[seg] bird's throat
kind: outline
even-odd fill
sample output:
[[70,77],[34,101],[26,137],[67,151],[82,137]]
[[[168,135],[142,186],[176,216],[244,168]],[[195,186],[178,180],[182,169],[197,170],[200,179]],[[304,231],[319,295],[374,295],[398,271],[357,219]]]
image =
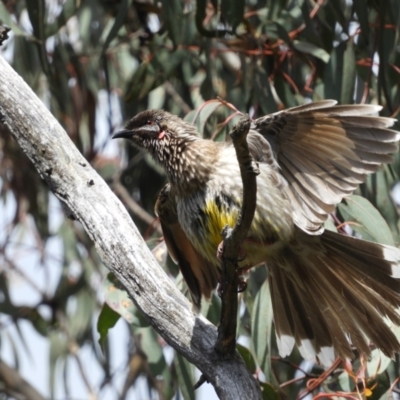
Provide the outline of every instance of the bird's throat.
[[211,152],[209,143],[215,144],[205,140],[198,140],[194,141],[177,143],[169,148],[168,154],[164,154],[159,161],[165,169],[169,180],[175,191],[183,195],[187,194],[195,190],[200,188],[207,183],[209,177],[213,170],[215,164],[214,159],[215,148],[212,146]]

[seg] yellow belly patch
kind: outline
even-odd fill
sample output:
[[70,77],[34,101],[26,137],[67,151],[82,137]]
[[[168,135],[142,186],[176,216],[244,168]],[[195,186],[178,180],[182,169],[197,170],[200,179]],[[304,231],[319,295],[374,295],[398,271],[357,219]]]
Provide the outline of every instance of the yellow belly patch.
[[[195,247],[210,261],[218,265],[219,263],[216,256],[218,246],[223,240],[221,232],[227,225],[232,228],[236,225],[240,212],[236,207],[229,207],[217,203],[214,199],[209,199],[206,203],[203,209],[204,216],[202,223],[205,235],[201,235],[202,241],[194,241]],[[276,225],[268,224],[272,231],[267,234],[263,226],[266,222],[256,210],[252,225],[250,228],[247,240],[243,244],[243,248],[247,255],[245,260],[239,265],[246,268],[254,266],[266,260],[280,243]]]
[[207,236],[208,242],[212,245],[214,249],[220,244],[223,239],[221,233],[224,227],[227,225],[233,228],[235,225],[239,214],[237,210],[229,210],[229,211],[222,207],[219,209],[216,203],[217,202],[209,200],[206,204],[204,211],[206,215],[206,226]]

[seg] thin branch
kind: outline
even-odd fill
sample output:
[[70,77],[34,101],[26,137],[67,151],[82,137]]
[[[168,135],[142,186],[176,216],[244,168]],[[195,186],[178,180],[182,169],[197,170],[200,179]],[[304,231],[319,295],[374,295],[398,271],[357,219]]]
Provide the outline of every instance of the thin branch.
[[236,225],[233,229],[226,227],[224,231],[222,278],[222,305],[220,323],[218,330],[218,337],[215,348],[220,354],[234,354],[236,345],[236,334],[237,318],[238,298],[237,294],[239,281],[237,260],[240,247],[247,234],[253,219],[256,206],[256,200],[257,190],[256,177],[259,173],[257,166],[250,155],[246,138],[250,128],[250,120],[248,116],[244,116],[234,127],[230,133],[236,153],[240,168],[243,185],[243,202],[240,217]]
[[65,334],[67,338],[67,344],[69,353],[74,357],[76,362],[83,381],[89,393],[89,397],[94,400],[96,400],[97,396],[95,392],[90,383],[87,372],[83,366],[79,354],[80,346],[72,336],[69,330],[66,317],[63,312],[59,310],[56,315],[61,329]]
[[23,395],[25,399],[34,400],[45,400],[45,397],[43,396],[21,376],[17,370],[8,366],[5,362],[0,359],[0,381],[4,383],[8,391],[15,394],[16,393]]
[[159,224],[155,225],[154,224],[155,217],[152,216],[138,204],[132,198],[127,190],[119,181],[115,181],[112,185],[112,187],[117,195],[118,195],[129,210],[136,216],[143,221],[149,225],[153,226],[157,233],[162,235],[162,231]]
[[165,89],[168,94],[172,97],[174,101],[181,109],[185,114],[187,114],[192,110],[189,106],[176,90],[172,84],[168,81],[165,81],[164,86]]

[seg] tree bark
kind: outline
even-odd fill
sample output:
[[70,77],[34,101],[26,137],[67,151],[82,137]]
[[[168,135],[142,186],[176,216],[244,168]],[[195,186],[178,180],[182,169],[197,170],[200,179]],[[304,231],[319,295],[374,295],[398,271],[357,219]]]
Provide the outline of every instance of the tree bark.
[[125,209],[103,180],[92,168],[71,141],[64,130],[33,92],[0,55],[0,119],[8,128],[13,136],[57,197],[63,204],[69,216],[79,221],[93,241],[104,264],[122,283],[137,307],[147,318],[156,331],[176,350],[199,368],[206,378],[212,384],[221,399],[262,399],[258,383],[247,369],[239,355],[223,356],[216,353],[214,347],[217,336],[217,328],[200,315],[195,314],[188,300],[180,293],[157,263]]

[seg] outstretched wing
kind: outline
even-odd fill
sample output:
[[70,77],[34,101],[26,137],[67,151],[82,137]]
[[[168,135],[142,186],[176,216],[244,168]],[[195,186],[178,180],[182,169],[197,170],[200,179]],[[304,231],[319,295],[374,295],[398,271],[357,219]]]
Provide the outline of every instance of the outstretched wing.
[[212,292],[217,285],[218,275],[218,269],[205,259],[194,247],[184,232],[178,220],[175,201],[170,192],[170,186],[168,183],[161,191],[158,197],[155,207],[155,214],[159,217],[165,241],[171,258],[177,263],[184,278],[189,288],[194,303],[198,309],[201,303],[201,297],[203,294],[206,298],[210,298]]
[[367,175],[377,170],[382,163],[390,163],[392,159],[391,154],[397,151],[397,142],[400,138],[399,132],[389,129],[396,120],[390,118],[369,116],[382,110],[380,106],[368,105],[351,105],[335,106],[336,102],[332,100],[326,100],[293,108],[262,117],[253,122],[249,140],[260,141],[250,136],[259,134],[268,141],[268,145],[258,146],[264,150],[264,156],[257,152],[256,157],[261,158],[260,162],[271,162],[288,182],[287,193],[294,207],[294,221],[298,227],[310,234],[320,234],[322,230],[322,223],[344,197],[352,193],[360,183],[364,182]]

